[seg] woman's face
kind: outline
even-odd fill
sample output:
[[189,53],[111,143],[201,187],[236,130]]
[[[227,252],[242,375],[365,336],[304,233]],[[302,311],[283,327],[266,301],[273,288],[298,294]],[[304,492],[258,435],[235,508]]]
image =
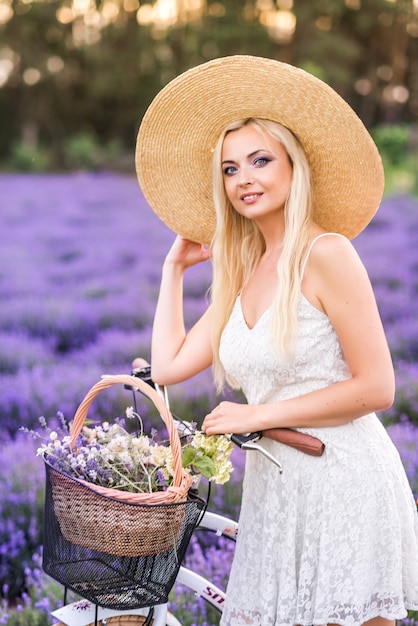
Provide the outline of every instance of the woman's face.
[[223,178],[227,196],[235,210],[247,218],[259,221],[268,216],[282,211],[290,190],[292,178],[292,168],[286,151],[281,143],[266,133],[262,133],[253,127],[248,125],[234,131],[229,132],[224,139],[221,156]]

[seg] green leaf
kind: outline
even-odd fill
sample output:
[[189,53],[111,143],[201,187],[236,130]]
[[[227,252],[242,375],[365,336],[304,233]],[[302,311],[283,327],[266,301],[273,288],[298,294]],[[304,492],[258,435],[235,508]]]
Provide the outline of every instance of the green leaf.
[[205,455],[200,457],[195,460],[194,465],[197,471],[207,478],[211,478],[215,473],[215,466],[213,460],[208,456]]
[[195,452],[193,449],[189,448],[185,448],[182,452],[182,466],[185,468],[190,466],[194,464],[193,463],[195,458]]

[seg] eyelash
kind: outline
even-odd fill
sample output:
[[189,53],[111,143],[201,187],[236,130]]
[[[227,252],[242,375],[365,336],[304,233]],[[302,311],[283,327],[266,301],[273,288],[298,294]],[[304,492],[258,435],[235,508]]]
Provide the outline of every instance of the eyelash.
[[262,167],[272,161],[270,159],[266,157],[258,157],[254,162],[253,164],[257,166],[257,162],[258,163],[261,161],[265,162],[261,165],[258,166]]
[[[268,164],[272,160],[266,157],[257,157],[251,164],[251,166],[259,167],[263,167]],[[223,173],[226,176],[232,176],[237,172],[238,168],[234,166],[229,165],[224,168]],[[261,165],[259,162],[262,161]]]

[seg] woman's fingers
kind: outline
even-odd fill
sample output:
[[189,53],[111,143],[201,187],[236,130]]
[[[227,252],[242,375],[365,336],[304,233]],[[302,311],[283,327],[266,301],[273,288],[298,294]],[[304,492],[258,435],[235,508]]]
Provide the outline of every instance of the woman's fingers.
[[255,407],[248,405],[224,401],[214,408],[205,418],[203,422],[202,429],[207,435],[216,434],[234,433],[241,434],[251,432],[254,428],[256,422]]
[[141,357],[136,357],[132,362],[132,368],[134,369],[138,369],[140,368],[149,366],[149,364],[146,359],[145,359]]

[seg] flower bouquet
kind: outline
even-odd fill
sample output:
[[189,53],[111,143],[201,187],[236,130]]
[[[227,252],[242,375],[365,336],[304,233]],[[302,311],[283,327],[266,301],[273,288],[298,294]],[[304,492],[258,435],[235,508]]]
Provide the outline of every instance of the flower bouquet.
[[[72,447],[71,444],[70,424],[66,421],[62,413],[58,413],[59,426],[56,430],[49,427],[44,417],[39,418],[39,422],[45,433],[44,438],[39,432],[25,430],[37,439],[44,439],[37,452],[51,467],[69,476],[106,488],[110,488],[131,493],[149,493],[162,492],[172,486],[174,478],[174,464],[172,450],[164,441],[159,441],[157,429],[152,429],[150,435],[144,434],[142,420],[132,407],[127,407],[126,412],[127,421],[136,421],[139,427],[138,431],[127,430],[125,419],[116,418],[115,423],[85,424]],[[228,481],[233,467],[229,458],[233,445],[227,437],[220,435],[208,436],[198,430],[195,423],[180,424],[181,459],[184,472],[192,477],[192,486],[198,484],[201,475],[216,484],[223,484]]]

